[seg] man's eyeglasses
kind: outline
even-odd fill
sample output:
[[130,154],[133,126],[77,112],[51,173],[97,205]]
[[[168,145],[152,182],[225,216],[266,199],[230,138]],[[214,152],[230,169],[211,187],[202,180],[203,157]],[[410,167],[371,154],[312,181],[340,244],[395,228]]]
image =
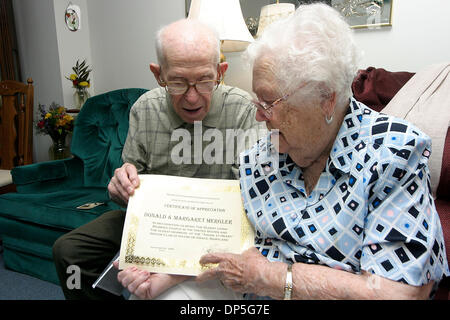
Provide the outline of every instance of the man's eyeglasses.
[[215,90],[220,83],[220,79],[217,80],[203,80],[197,81],[193,83],[189,83],[185,80],[181,81],[168,81],[163,83],[166,87],[167,91],[172,95],[182,95],[186,93],[193,85],[199,94],[208,94]]

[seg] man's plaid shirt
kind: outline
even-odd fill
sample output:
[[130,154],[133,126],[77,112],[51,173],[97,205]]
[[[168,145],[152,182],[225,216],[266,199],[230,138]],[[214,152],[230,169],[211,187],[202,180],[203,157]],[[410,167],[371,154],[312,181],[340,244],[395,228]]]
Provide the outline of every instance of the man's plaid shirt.
[[[140,174],[156,174],[203,178],[232,179],[238,178],[238,153],[252,146],[266,129],[264,123],[260,123],[255,120],[256,109],[251,105],[251,96],[246,92],[234,87],[220,85],[213,93],[210,111],[199,126],[194,130],[194,124],[185,123],[174,111],[169,94],[162,88],[153,89],[140,97],[133,106],[130,112],[130,121],[128,135],[123,150],[122,157],[123,161],[134,164]],[[257,134],[246,140],[246,145],[237,150],[236,138],[232,141],[226,137],[238,129],[249,130]],[[206,164],[204,155],[198,159],[199,149],[202,154],[215,154],[215,158],[221,160],[211,164]],[[182,145],[190,143],[190,152],[180,152]],[[178,133],[189,133],[189,139],[183,140]],[[183,159],[182,164],[173,163],[174,156]],[[214,128],[218,130],[212,136],[204,133]],[[234,161],[227,161],[226,151],[233,157]],[[215,141],[217,136],[224,138],[222,143]],[[172,134],[178,129],[177,135]],[[217,135],[219,130],[222,135]],[[222,150],[223,156],[219,155]]]

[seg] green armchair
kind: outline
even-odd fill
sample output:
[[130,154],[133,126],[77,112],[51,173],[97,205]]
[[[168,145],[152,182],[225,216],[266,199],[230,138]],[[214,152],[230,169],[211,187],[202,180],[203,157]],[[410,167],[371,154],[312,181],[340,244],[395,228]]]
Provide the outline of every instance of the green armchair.
[[[0,195],[0,239],[3,243],[3,258],[7,268],[58,284],[58,280],[52,258],[52,247],[55,240],[65,233],[78,227],[111,210],[119,207],[108,198],[107,185],[116,168],[122,165],[121,153],[128,131],[129,110],[134,103],[147,89],[122,89],[91,97],[84,105],[76,119],[71,146],[72,158],[33,164],[14,168],[12,172],[13,181],[17,188],[17,192]],[[89,203],[103,203],[91,209],[78,209],[77,207]]]

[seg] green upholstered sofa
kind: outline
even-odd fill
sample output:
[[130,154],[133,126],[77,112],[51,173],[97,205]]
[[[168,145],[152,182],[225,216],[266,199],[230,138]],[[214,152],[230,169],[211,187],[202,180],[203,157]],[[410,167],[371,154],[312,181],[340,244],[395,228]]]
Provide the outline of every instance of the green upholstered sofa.
[[[121,154],[128,130],[129,110],[136,100],[147,90],[143,89],[122,89],[91,97],[85,104],[76,118],[71,147],[73,157],[61,160],[43,162],[15,168],[12,172],[13,180],[17,187],[17,192],[0,195],[0,238],[3,242],[3,258],[7,268],[58,284],[58,280],[52,258],[52,246],[56,239],[65,233],[92,220],[105,212],[119,207],[108,198],[107,185],[116,168],[122,165]],[[96,202],[105,203],[89,210],[76,209],[81,205]]]

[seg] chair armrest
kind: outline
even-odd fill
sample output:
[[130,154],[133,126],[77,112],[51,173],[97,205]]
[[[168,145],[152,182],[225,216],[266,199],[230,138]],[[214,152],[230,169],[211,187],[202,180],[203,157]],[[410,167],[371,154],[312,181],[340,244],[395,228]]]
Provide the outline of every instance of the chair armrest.
[[11,170],[6,170],[0,169],[0,187],[1,187],[12,184]]
[[51,180],[64,178],[68,176],[67,169],[65,163],[66,160],[56,160],[21,166],[13,168],[11,172],[14,184],[21,185]]
[[13,168],[11,172],[14,184],[17,186],[17,191],[21,193],[49,192],[59,190],[67,187],[68,186],[72,187],[81,186],[83,183],[83,166],[81,160],[77,158],[68,158],[66,159],[42,162]]

